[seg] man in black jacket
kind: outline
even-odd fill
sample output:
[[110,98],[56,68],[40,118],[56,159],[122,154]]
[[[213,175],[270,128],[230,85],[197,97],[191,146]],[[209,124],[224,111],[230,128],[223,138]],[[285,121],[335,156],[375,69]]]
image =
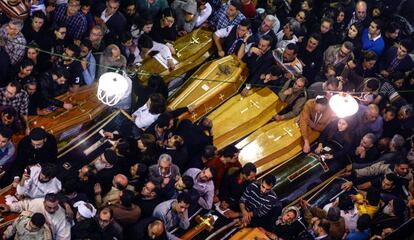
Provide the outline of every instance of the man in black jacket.
[[165,229],[164,224],[161,220],[155,217],[150,217],[139,221],[140,222],[133,227],[134,236],[130,236],[130,239],[151,240],[166,240],[168,239],[166,233]]
[[102,10],[97,12],[95,19],[98,24],[105,24],[108,30],[104,37],[106,43],[110,44],[119,42],[119,38],[121,34],[126,28],[127,21],[125,17],[119,10],[120,4],[120,0],[106,0],[106,8]]
[[41,107],[62,107],[66,109],[70,109],[73,107],[71,103],[64,102],[55,98],[56,97],[61,95],[65,93],[69,90],[69,86],[67,82],[69,75],[69,71],[62,67],[58,67],[51,71],[44,74],[40,80],[41,93],[42,99]]
[[30,165],[41,164],[47,162],[56,164],[57,158],[57,143],[55,137],[51,134],[47,133],[44,129],[40,128],[33,128],[28,136],[26,136],[19,142],[17,150],[17,154],[16,159],[11,169],[8,173],[7,181],[11,181],[14,176],[21,176],[24,168]]

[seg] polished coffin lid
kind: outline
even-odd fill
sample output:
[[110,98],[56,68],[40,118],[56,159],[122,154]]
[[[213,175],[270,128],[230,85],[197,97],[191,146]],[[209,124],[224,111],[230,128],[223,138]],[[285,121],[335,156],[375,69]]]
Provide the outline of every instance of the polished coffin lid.
[[133,72],[135,72],[137,79],[145,86],[151,74],[158,74],[167,82],[178,77],[192,69],[202,64],[215,50],[212,39],[212,32],[201,29],[197,29],[192,32],[185,35],[176,40],[173,44],[176,53],[172,57],[178,61],[173,71],[170,71],[157,60],[153,57],[150,57],[144,60],[141,66],[130,69]]
[[230,240],[254,240],[258,239],[263,240],[270,240],[270,238],[268,238],[264,232],[263,232],[258,228],[243,228],[231,237]]
[[[258,175],[281,163],[293,157],[302,151],[303,140],[296,118],[291,119],[278,122],[272,122],[258,129],[253,133],[239,142],[236,146],[237,148],[241,149],[239,156],[239,160],[242,165],[248,162],[254,163],[258,170]],[[319,134],[313,130],[310,135],[310,142],[312,142],[318,138]]]
[[58,97],[59,100],[72,103],[74,106],[72,109],[68,110],[61,108],[57,109],[45,116],[39,116],[29,117],[29,123],[31,128],[37,127],[41,127],[57,137],[66,130],[75,127],[81,128],[84,123],[91,121],[106,109],[107,109],[107,106],[99,101],[96,95],[97,91],[97,83],[90,86],[83,86],[75,93],[68,92]]
[[247,77],[247,69],[245,64],[239,60],[233,55],[231,55],[220,59],[206,63],[191,76],[182,87],[169,101],[168,107],[172,110],[192,105],[194,110],[191,114],[187,112],[180,116],[180,119],[187,118],[193,121],[196,121],[225,101],[236,93]]
[[213,126],[214,145],[219,149],[221,149],[230,144],[236,141],[259,128],[268,122],[272,117],[274,115],[285,107],[285,104],[280,101],[278,97],[273,91],[266,87],[254,91],[254,92],[246,97],[243,97],[239,94],[231,98],[208,116],[208,118],[212,120]]

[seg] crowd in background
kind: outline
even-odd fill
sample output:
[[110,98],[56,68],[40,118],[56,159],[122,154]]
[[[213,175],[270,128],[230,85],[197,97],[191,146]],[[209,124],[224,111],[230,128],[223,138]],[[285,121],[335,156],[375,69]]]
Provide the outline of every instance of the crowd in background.
[[[30,16],[25,19],[9,18],[5,12],[0,12],[0,172],[2,186],[14,184],[19,199],[9,199],[8,204],[0,204],[1,213],[16,212],[20,215],[5,231],[3,238],[28,239],[180,239],[172,233],[173,228],[190,229],[190,216],[200,209],[215,209],[227,218],[239,218],[239,226],[258,227],[271,239],[383,239],[414,215],[414,184],[412,171],[414,166],[414,62],[410,54],[414,48],[412,30],[414,6],[411,1],[371,0],[356,2],[352,0],[329,1],[313,0],[143,0],[30,0]],[[80,86],[93,84],[104,73],[115,69],[128,70],[158,53],[164,59],[169,70],[176,69],[174,41],[198,28],[212,31],[218,58],[233,54],[246,63],[249,73],[240,93],[245,97],[258,88],[270,87],[288,107],[272,117],[272,122],[295,118],[299,124],[303,140],[303,152],[323,155],[324,159],[338,159],[346,166],[344,190],[358,188],[356,195],[344,195],[322,208],[312,206],[305,200],[300,200],[300,206],[286,207],[272,189],[278,180],[270,174],[256,182],[257,168],[251,163],[241,165],[238,159],[240,150],[231,145],[219,151],[213,145],[212,121],[205,117],[195,124],[188,120],[177,121],[177,116],[186,111],[193,111],[192,106],[171,112],[165,107],[171,86],[165,85],[161,77],[152,75],[145,87],[132,78],[132,91],[138,98],[137,103],[124,108],[133,116],[134,130],[126,134],[122,129],[102,133],[106,138],[117,143],[91,162],[82,157],[63,164],[57,160],[57,142],[54,136],[39,128],[30,129],[27,119],[31,115],[46,115],[58,108],[73,109],[73,104],[55,98],[68,91],[75,92]],[[330,97],[340,91],[350,93],[358,100],[359,110],[354,116],[338,119],[328,105]],[[12,142],[13,134],[27,134],[18,144]],[[320,132],[316,145],[309,138],[313,132]],[[334,151],[329,151],[332,141],[342,147]],[[304,218],[305,224],[300,223],[299,218]]]

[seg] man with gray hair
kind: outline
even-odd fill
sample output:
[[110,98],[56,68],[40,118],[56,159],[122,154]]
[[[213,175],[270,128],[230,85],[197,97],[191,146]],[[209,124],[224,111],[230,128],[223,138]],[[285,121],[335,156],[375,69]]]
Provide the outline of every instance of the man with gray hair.
[[13,19],[8,22],[8,23],[3,25],[0,29],[0,37],[4,42],[4,48],[6,52],[9,55],[12,66],[18,64],[23,58],[25,51],[26,40],[21,31],[23,27],[23,20]]
[[276,34],[273,29],[276,24],[280,24],[279,20],[274,16],[269,14],[268,16],[267,14],[259,26],[259,22],[254,21],[253,23],[252,30],[253,34],[250,38],[250,41],[255,44],[258,45],[260,40],[262,36],[268,36],[272,38],[272,42],[271,49],[272,50],[276,48],[277,40]]
[[352,17],[347,26],[347,29],[349,29],[351,25],[355,23],[359,23],[365,27],[367,27],[369,24],[369,19],[367,16],[367,3],[364,1],[358,1],[355,5],[355,10],[353,13]]
[[171,156],[168,154],[161,154],[158,160],[158,163],[153,165],[149,167],[149,179],[156,184],[160,185],[162,189],[171,184],[174,185],[176,180],[177,180],[180,175],[180,171],[177,165],[173,164]]

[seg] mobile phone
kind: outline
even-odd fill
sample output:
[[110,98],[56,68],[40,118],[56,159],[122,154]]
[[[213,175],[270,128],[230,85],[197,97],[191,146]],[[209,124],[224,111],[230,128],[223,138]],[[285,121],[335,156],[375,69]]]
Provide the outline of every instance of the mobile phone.
[[322,149],[326,152],[330,152],[332,149],[330,147],[326,146]]
[[49,109],[47,110],[53,111],[57,109],[57,107],[55,106],[50,106],[46,108]]
[[26,167],[25,169],[25,173],[29,175],[30,175],[31,171],[29,167]]

